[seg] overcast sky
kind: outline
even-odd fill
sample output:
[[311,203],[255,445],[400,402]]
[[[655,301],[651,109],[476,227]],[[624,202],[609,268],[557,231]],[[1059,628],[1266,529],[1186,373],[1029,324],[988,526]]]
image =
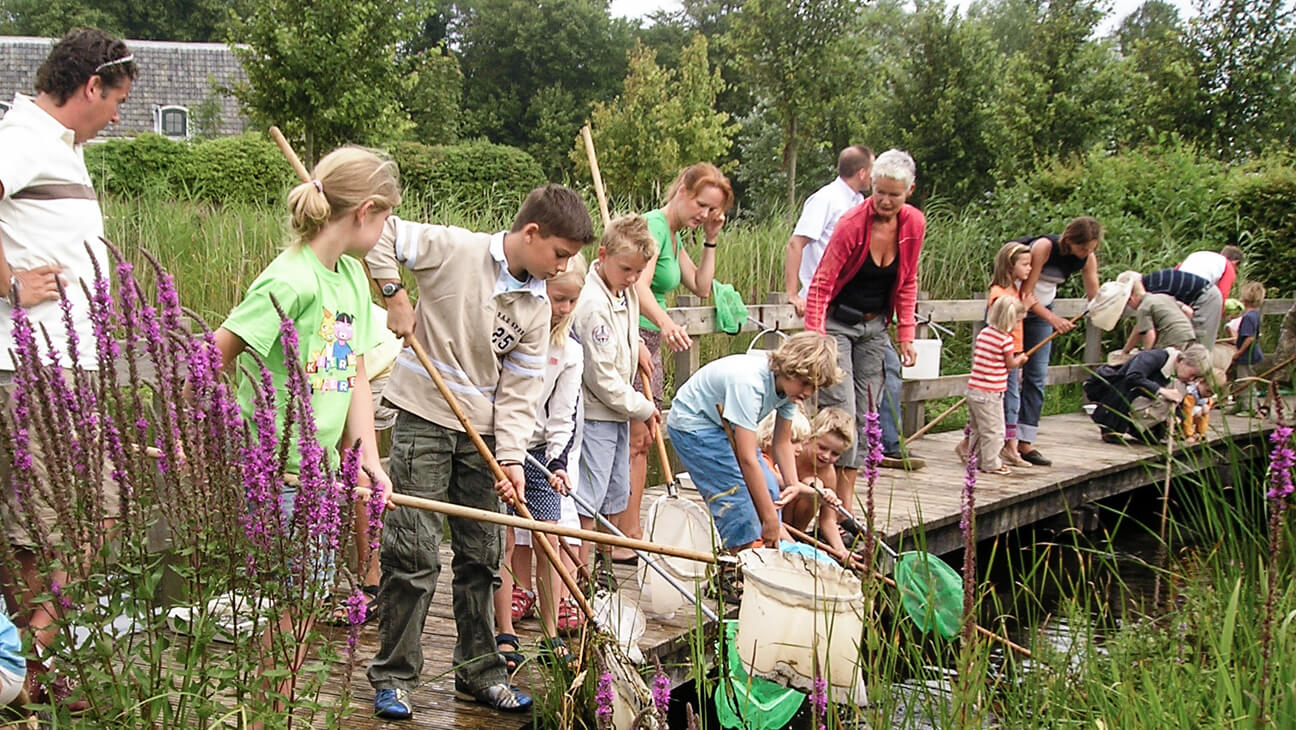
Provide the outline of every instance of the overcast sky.
[[[643,17],[659,9],[676,10],[681,8],[679,0],[613,0],[611,4],[611,12],[613,16],[634,17]],[[1135,10],[1142,4],[1143,0],[1112,0],[1113,10],[1099,30],[1100,35],[1105,35],[1117,26],[1124,17]],[[1190,0],[1170,0],[1180,9],[1181,17],[1188,17],[1193,14]],[[958,5],[964,8],[971,4],[971,0],[956,0]]]

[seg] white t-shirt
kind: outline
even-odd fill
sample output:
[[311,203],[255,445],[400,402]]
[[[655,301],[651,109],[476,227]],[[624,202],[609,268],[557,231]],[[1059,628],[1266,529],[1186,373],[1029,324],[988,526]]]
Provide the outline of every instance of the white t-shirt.
[[[95,258],[104,276],[110,275],[105,247],[99,239],[104,233],[102,215],[82,154],[82,147],[74,143],[75,134],[35,104],[31,98],[18,94],[0,124],[0,182],[3,186],[3,196],[0,200],[0,240],[8,263],[12,269],[30,269],[49,264],[61,266],[79,344],[78,359],[85,369],[96,369],[95,348],[87,300],[80,283],[93,287]],[[67,337],[58,301],[47,301],[26,310],[37,330],[44,324],[64,366],[70,364],[67,354]],[[0,300],[0,370],[15,369],[9,353],[12,346],[12,309],[7,298]],[[93,254],[87,252],[87,242]]]
[[810,239],[803,249],[798,275],[801,285],[799,296],[805,297],[810,283],[821,259],[837,222],[842,214],[863,202],[865,195],[854,190],[841,178],[837,177],[830,183],[822,187],[807,199],[792,234]]
[[1207,280],[1213,285],[1218,285],[1226,270],[1227,260],[1222,254],[1211,251],[1198,251],[1187,256],[1178,268],[1181,271],[1199,276]]

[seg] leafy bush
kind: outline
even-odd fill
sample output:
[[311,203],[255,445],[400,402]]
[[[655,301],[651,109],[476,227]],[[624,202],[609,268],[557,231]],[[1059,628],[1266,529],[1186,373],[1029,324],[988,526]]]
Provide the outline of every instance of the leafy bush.
[[397,144],[392,154],[400,167],[403,186],[408,193],[418,196],[461,201],[501,208],[511,212],[532,188],[544,184],[546,179],[538,163],[525,151],[512,147],[494,144],[484,140],[476,140],[458,144],[432,146],[410,142]]
[[1224,192],[1232,210],[1236,211],[1237,239],[1248,255],[1244,268],[1252,277],[1263,281],[1270,290],[1267,296],[1290,295],[1296,287],[1296,249],[1291,245],[1296,239],[1296,170],[1288,160],[1267,159],[1229,173]]
[[137,196],[152,192],[176,194],[176,171],[188,166],[187,158],[191,150],[190,145],[172,140],[157,134],[146,133],[132,140],[111,140],[87,146],[85,150],[85,162],[98,189],[120,195]]
[[131,140],[113,140],[86,147],[86,163],[97,186],[103,191],[136,198],[147,194],[162,194],[168,197],[218,203],[233,201],[262,202],[281,199],[285,188],[293,182],[291,170],[274,144],[257,134],[218,138],[191,143],[173,141],[156,134],[148,133]]
[[182,181],[193,198],[215,202],[239,201],[244,202],[259,202],[283,199],[284,190],[295,182],[291,169],[276,146],[262,135],[249,133],[238,136],[218,138],[194,144],[188,159],[188,165],[182,174]]

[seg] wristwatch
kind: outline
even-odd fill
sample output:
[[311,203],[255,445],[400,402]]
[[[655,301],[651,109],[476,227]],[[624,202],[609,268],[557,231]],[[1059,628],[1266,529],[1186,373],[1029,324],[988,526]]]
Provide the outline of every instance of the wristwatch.
[[381,293],[384,298],[389,298],[393,296],[400,290],[404,289],[403,283],[399,282],[389,282],[381,285],[380,290]]

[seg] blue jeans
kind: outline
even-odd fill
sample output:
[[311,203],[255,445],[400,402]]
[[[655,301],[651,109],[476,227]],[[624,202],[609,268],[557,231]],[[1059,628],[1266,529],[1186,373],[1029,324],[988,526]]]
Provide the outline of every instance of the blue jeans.
[[[1033,443],[1037,438],[1044,397],[1044,391],[1052,345],[1050,341],[1032,355],[1021,369],[1020,404],[1017,422],[1017,438],[1022,442]],[[1047,321],[1033,314],[1028,314],[1024,322],[1024,348],[1029,350],[1052,334],[1053,328]]]
[[1004,393],[1003,405],[1005,428],[1005,439],[1014,439],[1018,437],[1018,424],[1021,401],[1020,382],[1020,368],[1015,368],[1008,371],[1007,387]]
[[[715,428],[694,432],[686,432],[667,427],[669,438],[682,464],[687,470],[709,510],[722,543],[726,549],[746,546],[762,537],[762,526],[747,484],[723,429]],[[779,494],[778,480],[762,457],[758,459],[771,499],[776,500]]]
[[890,454],[899,453],[901,446],[899,426],[902,381],[901,376],[901,363],[894,347],[888,339],[884,353],[884,387],[882,405],[879,413],[884,452]]

